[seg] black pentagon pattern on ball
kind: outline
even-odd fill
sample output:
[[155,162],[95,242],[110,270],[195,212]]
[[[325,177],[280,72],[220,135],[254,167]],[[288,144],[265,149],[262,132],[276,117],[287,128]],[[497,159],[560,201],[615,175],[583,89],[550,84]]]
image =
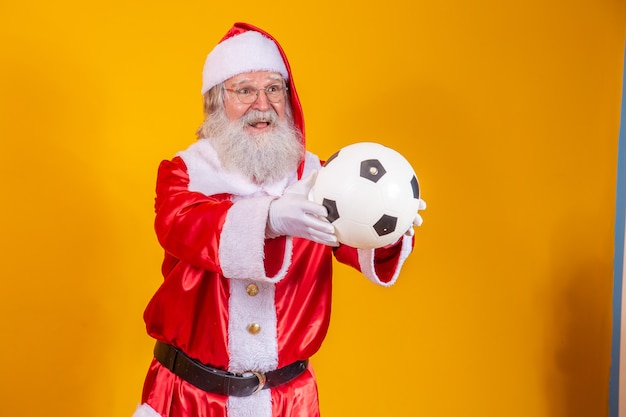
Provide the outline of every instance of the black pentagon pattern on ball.
[[411,180],[411,185],[413,192],[413,196],[415,199],[419,199],[419,192],[420,194],[419,185],[416,176],[412,176],[414,177]]
[[360,176],[371,181],[375,183],[383,177],[386,171],[380,161],[376,159],[369,159],[361,162],[360,167]]
[[391,233],[395,231],[397,222],[397,218],[393,216],[388,215],[384,214],[373,226],[373,227],[379,236],[383,236]]
[[330,199],[324,198],[322,202],[322,205],[327,208],[328,213],[327,220],[332,223],[338,219],[339,215],[335,201]]

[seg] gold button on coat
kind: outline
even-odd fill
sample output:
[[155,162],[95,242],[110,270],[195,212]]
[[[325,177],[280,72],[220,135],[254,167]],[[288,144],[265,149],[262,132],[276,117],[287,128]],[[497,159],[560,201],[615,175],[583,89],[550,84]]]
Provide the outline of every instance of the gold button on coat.
[[259,289],[257,285],[255,284],[249,284],[246,288],[247,294],[250,296],[255,296],[259,293]]
[[253,323],[248,326],[248,332],[252,334],[257,334],[260,332],[261,328],[261,326],[257,323]]

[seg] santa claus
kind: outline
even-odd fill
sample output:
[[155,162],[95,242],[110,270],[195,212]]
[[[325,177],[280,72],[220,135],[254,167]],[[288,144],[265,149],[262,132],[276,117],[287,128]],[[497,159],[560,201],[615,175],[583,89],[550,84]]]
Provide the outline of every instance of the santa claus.
[[[308,359],[317,352],[328,330],[331,306],[332,258],[358,269],[372,282],[385,286],[393,285],[413,246],[412,229],[394,244],[378,249],[357,249],[338,243],[332,226],[326,219],[326,208],[307,199],[321,160],[306,150],[303,115],[290,67],[282,48],[267,32],[248,24],[236,23],[207,57],[203,73],[202,91],[205,101],[205,121],[198,130],[198,140],[169,160],[162,162],[158,170],[155,206],[155,231],[164,250],[163,281],[146,308],[144,316],[148,332],[157,342],[144,386],[142,400],[133,417],[319,417],[317,387]],[[414,224],[419,225],[422,218],[416,213]]]

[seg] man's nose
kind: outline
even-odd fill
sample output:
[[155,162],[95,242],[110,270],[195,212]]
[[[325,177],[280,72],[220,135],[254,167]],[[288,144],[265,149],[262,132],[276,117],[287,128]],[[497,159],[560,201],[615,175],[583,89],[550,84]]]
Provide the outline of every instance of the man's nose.
[[255,101],[253,102],[252,106],[254,109],[261,110],[266,110],[270,108],[270,103],[267,97],[265,90],[258,90],[257,93],[257,97]]

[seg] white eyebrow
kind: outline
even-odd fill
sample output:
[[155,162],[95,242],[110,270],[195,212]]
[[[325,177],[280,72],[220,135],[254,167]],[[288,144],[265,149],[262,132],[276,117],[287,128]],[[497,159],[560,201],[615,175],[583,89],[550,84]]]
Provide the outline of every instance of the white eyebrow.
[[[273,73],[275,74],[271,74],[267,77],[269,78],[271,82],[279,81],[283,81],[283,77],[279,74],[277,74]],[[239,85],[252,82],[251,78],[246,77],[239,80],[233,83],[233,86],[239,86]]]
[[244,78],[242,79],[237,81],[233,83],[233,86],[236,86],[241,84],[248,83],[252,81],[250,78]]

